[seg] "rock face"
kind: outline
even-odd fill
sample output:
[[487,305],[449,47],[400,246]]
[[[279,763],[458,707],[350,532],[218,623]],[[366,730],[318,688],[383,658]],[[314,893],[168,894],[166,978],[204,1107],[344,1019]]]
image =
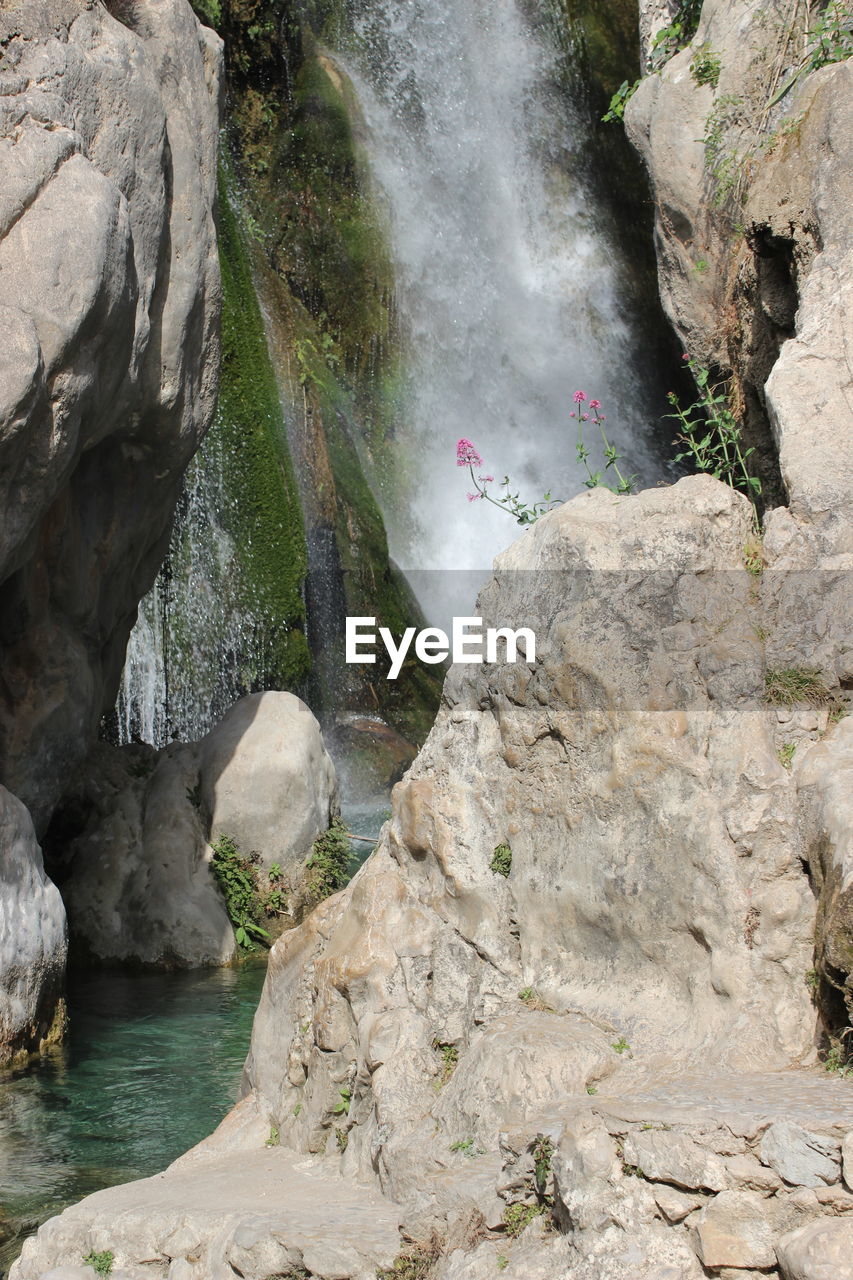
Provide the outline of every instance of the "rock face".
[[338,808],[335,770],[324,748],[319,725],[306,706],[290,693],[268,692],[243,698],[205,738],[195,744],[174,744],[164,749],[97,747],[60,811],[68,821],[84,821],[84,829],[73,841],[62,885],[73,939],[97,958],[163,965],[195,966],[225,964],[235,956],[235,936],[210,868],[211,846],[222,834],[230,837],[243,855],[258,853],[261,870],[277,863],[290,890],[297,891],[314,838],[327,829]]
[[0,990],[0,1066],[39,1050],[61,1035],[63,1017],[61,999],[66,953],[65,911],[57,888],[47,879],[29,813],[20,801],[0,786]]
[[[803,539],[811,543],[811,557],[853,550],[850,519],[853,466],[849,437],[853,415],[846,353],[853,339],[853,287],[848,262],[853,223],[853,185],[847,141],[853,128],[853,66],[848,59],[803,75],[775,105],[772,101],[800,65],[806,40],[802,15],[787,16],[753,0],[704,0],[697,36],[658,73],[644,80],[625,111],[628,133],[647,163],[656,198],[656,231],[661,299],[687,350],[706,366],[735,373],[735,390],[753,439],[766,458],[776,450],[791,512],[776,512],[768,527],[785,531],[785,540],[805,569]],[[690,67],[700,52],[720,60],[718,83],[698,83]],[[642,30],[648,35],[660,21],[658,0],[641,0]],[[795,538],[791,516],[801,525]]]
[[93,742],[100,715],[113,702],[135,609],[160,564],[184,468],[211,421],[217,392],[219,280],[214,225],[221,41],[198,24],[186,0],[146,0],[107,7],[61,0],[29,0],[5,6],[0,17],[0,332],[0,663],[2,667],[0,777],[27,804],[41,833],[69,774]]
[[[853,64],[849,58],[805,72],[803,50],[814,47],[803,26],[818,20],[807,8],[787,17],[752,0],[704,0],[697,36],[658,73],[644,80],[625,111],[628,132],[647,164],[656,196],[656,229],[661,297],[686,350],[710,370],[732,375],[731,394],[763,463],[769,505],[788,499],[764,517],[764,557],[770,567],[787,576],[793,605],[788,635],[769,662],[784,668],[798,667],[803,597],[811,597],[813,614],[825,619],[832,641],[812,648],[810,660],[831,688],[853,684],[853,663],[842,631],[851,621],[850,558],[853,551],[853,411],[848,353],[853,343],[853,280],[848,263],[853,228],[853,182],[848,141],[853,129]],[[842,725],[826,742],[794,757],[800,776],[805,852],[820,894],[815,965],[823,1021],[833,1036],[848,1026],[853,1005],[853,915],[849,893],[850,731]],[[661,16],[658,0],[641,0],[641,28],[647,36]],[[698,83],[696,57],[718,60],[718,81]],[[786,717],[789,744],[796,743],[797,714]]]

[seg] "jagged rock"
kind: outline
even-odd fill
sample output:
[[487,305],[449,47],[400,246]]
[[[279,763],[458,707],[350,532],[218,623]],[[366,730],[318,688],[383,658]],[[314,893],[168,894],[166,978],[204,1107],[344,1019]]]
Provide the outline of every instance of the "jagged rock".
[[0,785],[0,1066],[44,1047],[62,1032],[61,1000],[66,953],[66,931],[65,912],[59,892],[44,873],[42,858],[28,810],[17,798]]
[[186,0],[145,0],[115,7],[58,0],[31,0],[0,11],[4,79],[0,104],[0,550],[0,645],[5,695],[0,702],[0,777],[29,807],[40,835],[69,775],[95,741],[100,716],[113,703],[135,610],[160,565],[184,469],[215,412],[218,353],[219,278],[214,222],[221,41],[199,25]]
[[[85,829],[71,842],[70,865],[62,882],[73,939],[102,959],[135,959],[149,964],[198,966],[229,963],[235,953],[234,932],[210,869],[211,843],[224,834],[232,838],[244,856],[257,851],[263,868],[277,862],[294,893],[304,875],[304,864],[316,836],[327,829],[338,805],[335,774],[315,718],[299,699],[282,691],[244,697],[206,737],[195,744],[173,744],[163,749],[97,747],[61,810],[85,815]],[[257,788],[245,785],[253,773]]]
[[853,1192],[853,1130],[845,1135],[841,1145],[842,1170],[844,1183]]
[[[800,77],[774,110],[770,108],[781,66],[791,66],[791,49],[802,47],[808,12],[790,22],[759,4],[735,5],[729,0],[705,0],[694,41],[641,83],[624,113],[629,136],[646,161],[656,196],[656,240],[661,298],[686,348],[708,368],[733,369],[751,437],[769,465],[776,447],[791,512],[773,512],[767,523],[768,542],[787,541],[787,549],[828,555],[851,551],[850,512],[853,472],[845,353],[853,339],[853,283],[846,265],[853,225],[853,180],[845,146],[853,125],[853,67],[848,60]],[[719,82],[714,88],[691,75],[691,64],[702,49],[719,60]],[[641,0],[641,27],[646,37],[654,28],[658,0]],[[814,432],[817,422],[833,423],[833,432]]]
[[791,1185],[810,1188],[837,1182],[840,1175],[837,1142],[823,1135],[808,1132],[800,1126],[786,1121],[777,1121],[768,1128],[761,1141],[760,1148],[761,1159],[778,1173],[783,1180]]
[[651,1129],[632,1133],[625,1139],[624,1156],[626,1162],[639,1168],[646,1178],[655,1181],[669,1182],[686,1190],[721,1191],[727,1187],[726,1169],[721,1159],[698,1145],[688,1135]]
[[651,1188],[655,1201],[667,1221],[671,1223],[680,1223],[691,1213],[703,1205],[703,1197],[685,1194],[671,1186],[665,1184]]
[[763,1164],[753,1154],[742,1154],[725,1159],[725,1167],[729,1187],[733,1189],[745,1189],[768,1193],[778,1191],[782,1185],[782,1180],[776,1172]]
[[698,1256],[706,1267],[714,1270],[725,1267],[766,1269],[775,1266],[774,1231],[764,1199],[754,1192],[727,1190],[714,1197],[692,1223]]
[[830,1220],[822,1219],[783,1236],[777,1246],[778,1260],[783,1280],[840,1280],[851,1273],[851,1259],[853,1255],[853,1221],[836,1219]]
[[853,720],[849,717],[838,723],[827,738],[810,746],[797,764],[796,772],[802,815],[802,823],[809,863],[819,895],[816,929],[816,969],[818,973],[829,973],[837,983],[838,975],[844,975],[846,1001],[853,1006],[853,913],[853,774]]

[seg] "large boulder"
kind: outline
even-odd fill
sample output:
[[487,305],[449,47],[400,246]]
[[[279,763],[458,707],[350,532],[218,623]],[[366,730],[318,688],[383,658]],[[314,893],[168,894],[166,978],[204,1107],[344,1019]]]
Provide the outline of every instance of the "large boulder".
[[185,466],[212,420],[216,399],[220,289],[214,220],[221,40],[199,24],[186,0],[140,0],[132,4],[79,4],[71,0],[29,0],[2,6],[0,25],[3,60],[0,129],[0,646],[4,695],[0,700],[0,777],[29,807],[40,835],[72,769],[92,746],[101,714],[113,703],[137,603],[153,581],[164,552]]
[[63,1019],[62,997],[66,951],[66,929],[65,912],[59,892],[44,873],[42,858],[29,813],[23,804],[4,788],[0,786],[0,1067],[44,1048],[61,1035]]
[[243,856],[257,855],[260,874],[277,862],[290,905],[295,907],[312,843],[337,813],[337,788],[334,767],[324,747],[319,725],[307,707],[290,693],[270,692],[246,696],[197,744],[172,744],[159,752],[143,747],[111,748],[102,744],[93,753],[59,810],[60,828],[82,827],[65,850],[55,849],[74,942],[98,958],[164,965],[213,965],[227,963],[235,954],[235,941],[222,896],[211,872],[211,844],[228,835]]

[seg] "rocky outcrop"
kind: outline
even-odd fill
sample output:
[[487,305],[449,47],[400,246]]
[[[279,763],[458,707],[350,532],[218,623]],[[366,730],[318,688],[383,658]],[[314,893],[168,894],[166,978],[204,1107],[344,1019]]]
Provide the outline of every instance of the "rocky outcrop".
[[[853,453],[849,446],[853,406],[847,355],[853,336],[853,285],[849,269],[849,247],[853,233],[853,177],[845,157],[853,120],[853,67],[848,59],[799,75],[789,92],[774,101],[803,64],[804,21],[817,22],[806,8],[790,16],[753,0],[705,0],[697,33],[688,46],[642,83],[625,111],[629,134],[646,161],[656,198],[656,228],[661,296],[686,349],[705,366],[734,374],[734,395],[762,457],[771,503],[786,493],[791,514],[779,512],[768,524],[771,537],[782,536],[802,569],[807,541],[811,557],[851,552],[850,496],[853,491]],[[777,452],[784,490],[773,493],[772,473]],[[649,28],[658,6],[644,0],[640,7]]]
[[[777,755],[780,733],[799,733],[799,751],[829,743],[816,716],[792,728],[765,699],[768,656],[796,628],[805,661],[834,640],[805,598],[797,615],[785,577],[751,573],[743,565],[753,528],[747,501],[708,477],[627,498],[593,490],[545,517],[501,558],[479,605],[485,622],[532,626],[538,638],[536,663],[454,667],[431,738],[394,794],[393,815],[377,850],[345,891],[325,902],[274,946],[246,1070],[247,1100],[208,1149],[258,1148],[272,1131],[297,1160],[326,1154],[329,1167],[375,1185],[397,1206],[408,1239],[443,1241],[435,1277],[474,1280],[493,1273],[501,1256],[520,1278],[570,1273],[574,1280],[699,1280],[703,1266],[774,1275],[781,1238],[817,1219],[849,1210],[839,1152],[853,1124],[847,1087],[801,1067],[813,1059],[816,1018],[807,981],[816,909],[797,821],[796,780]],[[29,1280],[105,1231],[115,1203],[107,1192],[65,1227],[46,1227],[16,1274]],[[122,1238],[129,1267],[168,1249],[163,1240]],[[541,1235],[541,1212],[551,1202],[557,1235]]]
[[[317,721],[301,701],[289,693],[271,692],[244,697],[200,743],[173,744],[157,753],[152,748],[97,746],[58,812],[66,853],[59,871],[73,940],[84,952],[104,960],[130,960],[159,965],[196,966],[226,964],[236,955],[234,932],[211,869],[211,845],[227,835],[244,857],[256,857],[260,880],[275,866],[275,885],[281,889],[280,917],[290,923],[300,907],[306,861],[316,837],[328,828],[337,811],[337,786],[333,764],[325,749]],[[276,913],[264,926],[275,932]],[[68,841],[74,825],[83,829]]]
[[5,6],[0,17],[0,310],[2,314],[0,436],[0,665],[0,777],[27,804],[41,833],[72,768],[89,750],[102,712],[114,701],[130,626],[162,559],[184,468],[211,421],[217,391],[219,280],[213,219],[221,41],[198,24],[186,0],[75,4],[67,0],[34,0]]
[[0,1067],[44,1048],[61,1036],[63,1019],[62,997],[66,951],[65,911],[58,891],[46,876],[29,813],[20,801],[0,786],[0,990]]
[[[853,407],[848,353],[853,342],[853,281],[848,262],[853,230],[853,188],[848,141],[853,125],[853,62],[844,60],[840,37],[825,41],[835,62],[807,70],[816,42],[804,30],[820,18],[806,9],[785,16],[751,0],[705,0],[697,33],[689,46],[641,83],[626,112],[627,130],[646,160],[656,197],[656,234],[662,299],[687,351],[710,370],[732,375],[732,396],[759,459],[770,507],[764,522],[764,558],[773,570],[786,575],[793,608],[786,643],[771,662],[784,670],[803,667],[797,652],[804,611],[794,600],[810,598],[812,611],[827,619],[833,641],[813,657],[832,685],[851,688],[853,669],[843,634],[852,613],[848,579],[853,551]],[[820,896],[816,968],[823,1022],[833,1036],[849,1024],[853,1002],[853,935],[846,875],[849,811],[844,794],[849,769],[847,737],[844,729],[807,761],[800,749],[794,759],[803,781],[801,822],[810,832],[805,849]],[[657,7],[644,0],[641,10],[649,22]]]

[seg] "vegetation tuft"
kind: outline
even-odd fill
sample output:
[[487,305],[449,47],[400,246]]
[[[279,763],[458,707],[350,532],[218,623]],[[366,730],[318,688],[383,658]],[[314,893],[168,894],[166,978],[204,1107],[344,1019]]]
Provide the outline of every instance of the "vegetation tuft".
[[83,1264],[90,1266],[100,1276],[110,1276],[114,1265],[114,1254],[111,1250],[106,1250],[101,1252],[91,1252],[83,1258]]
[[266,874],[267,884],[263,884],[263,872],[258,854],[242,855],[234,839],[222,833],[213,844],[212,871],[224,899],[227,913],[233,925],[238,946],[245,951],[253,951],[257,942],[268,945],[271,936],[261,923],[264,917],[278,914],[286,908],[286,901],[281,879],[281,869],[275,864]]
[[818,669],[805,667],[768,668],[765,673],[765,684],[764,701],[769,704],[791,707],[799,703],[820,706],[826,705],[831,699],[830,692],[826,686]]
[[490,865],[490,870],[494,873],[507,878],[510,874],[512,863],[512,852],[510,847],[507,843],[502,843],[495,847]]
[[308,889],[309,896],[314,903],[318,903],[344,887],[351,877],[350,867],[351,853],[346,827],[339,818],[335,818],[327,831],[317,837],[305,866],[309,872]]

